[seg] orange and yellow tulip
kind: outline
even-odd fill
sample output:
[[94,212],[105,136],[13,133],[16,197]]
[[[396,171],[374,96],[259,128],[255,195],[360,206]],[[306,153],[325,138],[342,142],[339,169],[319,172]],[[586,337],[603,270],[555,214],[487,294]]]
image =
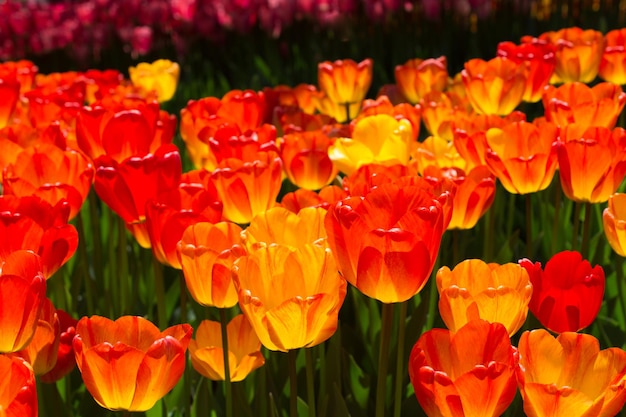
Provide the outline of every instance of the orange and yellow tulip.
[[452,123],[460,118],[468,116],[472,110],[467,100],[451,92],[443,92],[433,91],[428,93],[420,100],[421,114],[424,124],[431,135],[438,136],[452,141],[453,135]]
[[472,320],[456,332],[442,329],[433,329],[423,334],[414,346],[409,357],[409,376],[419,403],[428,416],[472,417],[497,417],[504,413],[515,397],[517,386],[515,374],[518,364],[518,355],[516,349],[511,344],[506,328],[500,323],[491,323],[481,320]]
[[606,81],[620,85],[626,84],[626,28],[610,30],[605,36],[606,44],[602,57],[599,69],[599,77]]
[[510,336],[514,335],[525,322],[532,293],[532,287],[527,271],[518,264],[510,263],[501,265],[494,263],[486,263],[479,259],[469,259],[457,264],[452,271],[446,265],[438,270],[436,278],[437,288],[440,294],[439,303],[439,312],[445,324],[452,333],[456,332],[467,323],[473,320],[480,319],[493,323],[497,322],[503,324]]
[[76,334],[76,326],[78,321],[63,310],[57,309],[56,313],[59,319],[60,327],[59,343],[58,350],[56,355],[57,359],[54,367],[44,374],[39,377],[42,382],[49,383],[53,383],[63,378],[74,369],[76,362],[72,343],[73,339]]
[[233,278],[238,294],[240,307],[248,319],[262,343],[269,350],[285,351],[318,345],[333,336],[338,324],[338,314],[346,294],[346,281],[338,272],[333,256],[326,246],[315,244],[305,244],[298,248],[279,244],[268,244],[260,247],[237,259],[233,266]]
[[615,193],[608,198],[608,206],[603,213],[603,221],[604,231],[608,241],[612,248],[619,256],[626,257],[626,194],[622,193]]
[[295,132],[284,135],[279,141],[280,155],[283,162],[284,169],[289,181],[300,188],[312,190],[317,190],[329,184],[337,176],[338,170],[331,160],[328,153],[329,148],[334,141],[323,132],[319,130],[310,132]]
[[328,242],[343,277],[367,296],[386,303],[401,302],[411,298],[423,288],[433,268],[443,233],[447,225],[442,201],[448,200],[448,192],[436,197],[429,191],[417,185],[409,185],[390,183],[384,183],[371,190],[365,197],[349,197],[330,207],[325,220]]
[[10,74],[3,73],[1,69],[0,70],[0,129],[8,125],[11,121],[12,117],[20,96],[20,85],[15,74],[8,73]]
[[0,382],[0,415],[10,417],[38,417],[38,404],[36,382],[31,366],[22,358],[11,355],[0,355],[0,374],[3,376]]
[[134,316],[124,316],[114,321],[100,316],[82,317],[76,327],[76,334],[73,343],[77,364],[86,387],[97,403],[103,407],[112,410],[144,411],[148,410],[175,386],[182,375],[185,367],[187,348],[192,335],[192,328],[187,324],[175,325],[161,332],[156,326],[146,319]]
[[128,68],[129,76],[131,81],[135,86],[139,86],[147,91],[156,90],[159,102],[169,101],[175,94],[179,79],[180,73],[180,66],[176,63],[166,59],[159,59],[151,63],[143,62]]
[[41,272],[40,258],[34,253],[26,250],[19,250],[12,253],[0,260],[0,353],[16,352],[23,349],[33,337],[46,299],[46,281]]
[[415,164],[419,173],[423,174],[427,166],[434,166],[444,169],[449,168],[458,168],[462,170],[469,170],[468,162],[460,155],[454,143],[438,136],[430,136],[422,142],[419,142],[415,150],[412,154],[412,163]]
[[303,209],[308,207],[319,208],[323,208],[327,210],[330,205],[335,203],[343,198],[347,197],[345,190],[335,185],[331,185],[324,187],[317,193],[313,191],[304,189],[298,189],[293,192],[286,193],[281,200],[280,206],[285,208],[292,212],[297,214]]
[[541,417],[545,416],[566,417],[613,416],[618,414],[626,401],[625,379],[626,371],[626,352],[618,348],[600,349],[598,340],[592,335],[567,332],[554,337],[544,329],[523,332],[518,345],[519,357],[518,380],[525,414],[530,417]]
[[331,62],[327,61],[318,64],[318,85],[321,91],[325,93],[331,101],[337,104],[344,105],[356,103],[360,103],[365,97],[372,81],[373,63],[372,59],[366,59],[358,63],[350,59]]
[[236,291],[231,276],[231,267],[236,258],[246,253],[231,248],[235,245],[242,245],[241,227],[231,222],[220,222],[215,224],[206,222],[200,222],[187,227],[177,245],[177,253],[183,272],[187,288],[195,301],[204,306],[215,306],[219,308],[229,308],[234,306],[238,300]]
[[[261,352],[261,343],[250,323],[244,315],[240,314],[230,320],[227,326],[228,349],[230,376],[230,380],[234,382],[242,381],[252,371],[264,365],[265,360]],[[219,322],[207,320],[203,320],[196,329],[195,339],[190,341],[189,350],[192,364],[195,370],[208,379],[219,381],[225,380],[224,359],[221,326]]]
[[495,115],[509,115],[522,101],[526,87],[526,80],[525,67],[512,60],[502,57],[496,57],[488,61],[477,59],[472,59],[466,62],[462,74],[462,79],[465,86],[467,97],[475,111],[482,114]]
[[446,57],[442,56],[438,58],[424,59],[414,59],[408,60],[405,64],[396,66],[395,71],[395,80],[399,91],[411,104],[417,104],[421,98],[431,91],[437,91],[442,92],[448,87],[448,79],[447,62]]

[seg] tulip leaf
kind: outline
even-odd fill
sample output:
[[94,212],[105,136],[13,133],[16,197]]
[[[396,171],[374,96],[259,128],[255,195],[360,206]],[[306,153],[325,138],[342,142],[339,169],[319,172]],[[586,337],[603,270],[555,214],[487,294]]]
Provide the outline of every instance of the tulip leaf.
[[371,381],[371,377],[363,372],[363,371],[359,366],[352,355],[348,355],[349,384],[352,395],[354,399],[361,409],[366,410],[370,396]]
[[332,398],[330,406],[330,410],[332,410],[332,417],[351,417],[350,413],[344,398],[340,389],[336,384],[331,391]]

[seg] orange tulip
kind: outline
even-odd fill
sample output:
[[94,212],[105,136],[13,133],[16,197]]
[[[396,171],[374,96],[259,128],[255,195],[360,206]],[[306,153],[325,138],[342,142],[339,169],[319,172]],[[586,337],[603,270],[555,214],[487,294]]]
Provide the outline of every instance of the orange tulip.
[[39,257],[31,251],[18,250],[5,257],[0,263],[0,353],[15,352],[24,348],[30,341],[34,335],[41,312],[45,302],[46,282],[41,272]]
[[318,64],[318,83],[320,90],[324,92],[332,102],[343,105],[355,103],[360,103],[365,97],[372,81],[373,63],[372,59],[366,59],[358,63],[352,60],[348,59],[346,60],[339,60],[332,62],[326,61]]
[[279,244],[271,244],[259,248],[236,260],[233,267],[233,278],[238,294],[240,307],[252,325],[262,344],[270,350],[286,351],[320,344],[334,334],[338,324],[338,313],[346,294],[346,282],[338,272],[333,256],[328,248],[315,244],[307,244],[297,248]]
[[331,139],[321,131],[315,131],[311,132],[296,132],[284,135],[279,141],[280,155],[284,165],[285,172],[291,182],[301,188],[313,190],[319,189],[328,184],[336,177],[338,170],[333,164],[328,154],[328,150],[332,143]]
[[185,368],[186,352],[192,333],[192,328],[187,323],[170,327],[162,332],[148,320],[134,316],[124,316],[114,321],[98,316],[90,317],[83,317],[77,324],[75,337],[73,341],[77,364],[86,387],[99,405],[111,410],[146,411],[173,388],[181,377]]
[[604,80],[615,84],[622,85],[626,84],[626,28],[610,30],[605,36],[606,44],[602,57],[599,69],[599,76]]
[[593,81],[598,73],[601,59],[605,46],[605,39],[601,32],[594,30],[586,30],[576,27],[572,27],[554,31],[547,32],[540,35],[538,39],[548,41],[556,47],[556,65],[554,75],[550,83],[575,82],[589,83]]
[[559,140],[555,144],[557,151],[561,186],[565,195],[570,199],[577,202],[601,203],[607,201],[611,194],[615,193],[626,174],[626,130],[619,128],[612,130],[602,127],[593,127],[589,128],[576,124],[571,124],[561,129]]
[[341,188],[335,185],[331,185],[322,188],[318,193],[310,190],[298,189],[293,192],[287,193],[283,196],[280,205],[292,212],[298,213],[303,209],[309,207],[317,208],[320,207],[327,210],[330,205],[335,203],[343,198],[347,197],[347,193]]
[[[349,197],[331,206],[325,220],[328,242],[342,275],[353,285],[366,295],[385,303],[402,302],[414,296],[424,287],[434,265],[443,233],[446,227],[444,208],[441,201],[428,191],[418,185],[398,185],[394,183],[384,183],[371,190],[365,197]],[[447,200],[447,193],[438,197],[443,201]]]
[[15,353],[17,355],[25,359],[31,366],[35,375],[40,376],[50,371],[56,365],[60,339],[60,322],[55,307],[47,297],[44,301],[34,335],[25,348]]
[[518,365],[518,355],[516,350],[511,344],[505,327],[499,323],[491,323],[481,320],[473,320],[454,333],[443,329],[433,329],[423,334],[412,349],[409,360],[409,375],[419,403],[428,416],[475,417],[496,417],[502,415],[513,400],[516,393],[515,371]]
[[20,84],[15,74],[10,73],[8,74],[3,73],[0,67],[0,129],[6,126],[10,123],[13,113],[18,102],[20,91]]
[[422,119],[428,131],[435,136],[439,136],[448,140],[452,140],[453,131],[452,126],[453,121],[466,116],[472,111],[466,100],[451,92],[443,93],[436,91],[432,91],[424,96],[420,101]]
[[418,143],[416,150],[412,154],[412,159],[417,167],[417,171],[423,174],[426,167],[431,166],[435,166],[441,168],[458,168],[462,170],[468,170],[468,162],[460,155],[453,142],[437,136],[430,136],[422,142]]
[[4,72],[15,74],[20,84],[20,93],[22,94],[32,89],[38,71],[38,67],[32,62],[28,60],[20,60],[16,61],[7,61],[0,64],[0,73]]
[[368,99],[364,100],[361,111],[357,118],[351,121],[351,130],[363,118],[379,114],[386,114],[392,116],[397,120],[406,119],[411,123],[412,131],[412,140],[416,141],[419,136],[421,121],[421,108],[419,104],[412,105],[407,103],[401,103],[393,105],[389,97],[384,95],[372,100]]
[[525,66],[518,65],[515,61],[502,57],[497,57],[487,61],[476,59],[472,59],[466,62],[462,74],[462,79],[466,89],[467,97],[475,111],[482,114],[495,115],[509,115],[520,104],[523,98],[526,86]]
[[343,123],[350,122],[353,118],[359,114],[362,105],[362,101],[348,104],[341,104],[334,101],[326,94],[322,91],[318,91],[313,97],[313,101],[318,112],[334,120],[339,123]]
[[125,83],[124,77],[118,70],[110,69],[101,70],[93,69],[89,69],[83,73],[82,76],[86,83],[86,101],[88,104],[92,104],[99,98],[95,97],[105,95],[110,91],[114,90]]
[[38,406],[36,382],[31,366],[22,358],[10,355],[0,355],[0,374],[3,376],[0,382],[0,415],[10,417],[38,417]]
[[470,229],[474,227],[478,221],[486,212],[491,206],[494,200],[496,187],[494,177],[486,166],[477,166],[467,173],[458,168],[438,168],[434,166],[427,166],[424,171],[423,176],[428,179],[435,178],[439,181],[446,179],[452,181],[456,187],[452,200],[452,216],[449,224],[446,230],[459,229]]
[[557,137],[557,127],[551,123],[535,124],[522,121],[508,124],[502,128],[493,128],[487,131],[486,138],[488,149],[486,156],[486,162],[488,167],[498,178],[507,191],[514,194],[527,194],[536,192],[546,189],[551,183],[557,167],[557,158],[556,149],[553,144]]
[[619,413],[626,401],[625,379],[626,371],[626,352],[617,348],[599,349],[599,341],[593,335],[565,332],[555,338],[544,329],[523,332],[518,345],[519,355],[518,381],[523,401],[525,414],[530,417],[552,416],[562,417],[614,416]]
[[452,333],[456,332],[467,323],[473,320],[480,319],[493,323],[497,322],[503,324],[506,328],[509,336],[514,335],[525,322],[532,293],[532,287],[527,271],[518,264],[510,263],[501,265],[493,263],[488,264],[479,259],[469,259],[457,264],[452,271],[446,265],[438,270],[436,281],[440,296],[439,301],[439,312],[445,324]]
[[424,95],[431,91],[444,91],[448,84],[447,59],[443,56],[435,59],[414,59],[408,60],[405,64],[396,66],[395,71],[395,80],[401,94],[412,104],[417,104]]
[[543,89],[549,82],[556,66],[556,47],[544,40],[540,40],[536,38],[524,38],[524,42],[519,45],[509,42],[502,42],[498,44],[497,51],[497,55],[507,58],[526,68],[526,83],[523,97],[523,101],[528,102],[536,102],[541,99]]
[[620,193],[615,193],[608,198],[608,206],[603,213],[603,221],[604,231],[608,241],[612,248],[619,256],[626,257],[626,194]]
[[206,222],[200,222],[187,227],[177,245],[177,252],[187,287],[193,299],[200,304],[206,306],[215,306],[219,308],[226,308],[233,307],[237,302],[237,295],[231,276],[231,268],[235,259],[245,253],[234,249],[230,250],[233,246],[242,244],[241,234],[242,228],[234,223],[222,222],[214,224]]
[[140,62],[137,66],[129,66],[129,76],[133,84],[141,87],[147,91],[156,90],[159,102],[164,102],[170,100],[175,94],[179,79],[180,73],[180,68],[178,64],[166,59],[159,59],[151,63]]
[[40,376],[40,381],[47,383],[53,383],[61,379],[74,369],[76,362],[72,342],[76,333],[75,329],[78,321],[61,309],[56,310],[60,325],[60,330],[58,351],[56,355],[57,359],[53,368],[46,373]]
[[[62,77],[68,78],[65,80],[52,80],[50,86],[38,84],[36,88],[24,93],[27,103],[27,117],[32,126],[40,128],[44,127],[58,120],[64,127],[69,128],[72,124],[79,110],[83,105],[85,101],[85,82],[78,78],[78,74],[63,73]],[[72,76],[76,78],[71,79]]]
[[[246,317],[240,314],[233,318],[227,325],[227,330],[230,377],[233,382],[242,381],[251,372],[260,367],[266,362],[260,350],[262,344]],[[205,377],[217,381],[225,380],[223,348],[221,326],[219,322],[203,320],[196,330],[195,340],[190,340],[189,349],[192,364],[195,370]]]
[[223,204],[223,216],[228,220],[240,224],[248,223],[256,214],[264,211],[273,206],[279,193],[282,181],[282,163],[277,153],[273,151],[267,152],[258,152],[254,159],[244,160],[229,158],[222,161],[212,173],[212,179],[217,189],[218,194]]
[[546,87],[542,99],[547,120],[553,122],[559,127],[563,127],[573,123],[581,124],[587,126],[600,126],[613,129],[626,101],[626,95],[619,86],[609,83],[600,83],[590,87],[581,83],[567,83],[557,88],[553,86]]
[[344,198],[348,196],[365,196],[374,188],[384,183],[395,181],[403,177],[410,175],[409,167],[401,164],[390,165],[375,164],[367,164],[362,166],[356,171],[350,175],[343,178],[342,185],[347,194]]

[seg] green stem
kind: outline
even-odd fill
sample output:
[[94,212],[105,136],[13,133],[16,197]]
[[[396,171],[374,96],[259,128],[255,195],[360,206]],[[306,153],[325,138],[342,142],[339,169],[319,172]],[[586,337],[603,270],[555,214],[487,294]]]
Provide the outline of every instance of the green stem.
[[525,206],[526,211],[525,215],[526,219],[526,253],[528,259],[532,259],[533,253],[533,245],[532,214],[532,210],[531,193],[525,195]]
[[436,275],[439,268],[439,257],[435,264],[429,284],[430,286],[428,298],[427,313],[426,321],[423,330],[422,328],[422,333],[429,330],[433,328],[435,319],[438,315],[437,313],[438,309],[438,305],[437,301],[438,297],[438,291],[436,283]]
[[385,413],[386,385],[386,379],[388,371],[388,362],[390,346],[391,332],[393,325],[393,304],[384,303],[382,307],[382,318],[380,338],[380,346],[378,366],[378,374],[376,400],[376,408],[375,417],[384,417]]
[[166,302],[165,287],[163,266],[156,258],[152,253],[151,259],[152,260],[154,275],[155,290],[157,303],[157,312],[159,328],[163,331],[164,329],[168,327],[168,318],[166,312]]
[[452,263],[451,268],[459,262],[460,253],[459,242],[459,235],[460,231],[457,229],[450,231],[452,235]]
[[79,262],[81,269],[81,271],[84,281],[86,295],[87,309],[88,316],[94,314],[94,291],[93,286],[94,284],[89,271],[89,262],[86,247],[86,236],[84,228],[84,224],[82,216],[82,212],[79,211],[77,215],[77,228],[79,236],[79,242],[78,249],[80,258]]
[[297,350],[289,350],[287,356],[288,354],[288,362],[290,385],[290,417],[298,417],[297,408],[298,389],[297,378],[296,358],[297,354]]
[[306,373],[307,383],[307,396],[309,411],[309,417],[316,417],[316,409],[315,386],[314,363],[312,356],[311,348],[305,348]]
[[484,218],[484,226],[483,249],[483,259],[487,262],[491,261],[493,250],[493,235],[492,233],[495,221],[494,209],[492,208],[487,211]]
[[408,302],[406,301],[399,304],[399,318],[398,322],[399,324],[398,333],[397,350],[396,367],[394,396],[394,417],[400,417],[401,413],[402,405],[404,395],[405,360],[404,355],[405,357],[404,349],[406,329],[406,319]]
[[127,232],[124,223],[120,218],[118,222],[118,244],[117,277],[119,281],[119,310],[121,315],[125,315],[128,314],[128,295],[130,278],[128,272]]
[[346,124],[349,124],[351,122],[350,107],[350,103],[345,103],[344,105],[346,109]]
[[592,206],[588,201],[585,205],[585,217],[584,221],[583,226],[581,249],[581,253],[584,259],[589,259],[589,246],[590,230],[590,226],[592,218],[592,212],[591,214]]
[[225,384],[226,410],[226,417],[233,417],[232,385],[230,371],[229,357],[228,336],[227,330],[228,320],[226,314],[226,310],[222,308],[219,309],[220,314],[221,330],[223,353]]
[[561,204],[561,192],[560,183],[561,182],[557,181],[555,187],[554,217],[552,238],[551,247],[551,253],[557,253],[558,232],[559,230],[558,225],[558,221],[560,212]]
[[127,410],[123,410],[122,413],[122,417],[131,417],[131,412]]
[[572,250],[577,250],[578,246],[579,223],[580,213],[582,205],[582,203],[576,202],[575,205],[574,212],[574,216],[573,221],[574,219],[572,238]]
[[102,278],[103,271],[102,264],[102,240],[100,222],[101,217],[98,211],[98,202],[96,193],[92,190],[88,196],[88,201],[91,229],[90,231],[93,237],[94,252],[93,256],[94,270],[96,278],[99,282]]

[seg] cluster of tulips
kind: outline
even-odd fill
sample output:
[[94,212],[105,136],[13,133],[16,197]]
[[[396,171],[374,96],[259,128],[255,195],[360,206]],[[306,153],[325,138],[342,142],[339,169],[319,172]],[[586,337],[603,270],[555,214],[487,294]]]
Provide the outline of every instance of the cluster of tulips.
[[[434,271],[439,314],[447,329],[432,329],[432,313],[408,357],[408,374],[418,402],[429,416],[500,416],[520,391],[526,415],[609,416],[617,414],[626,402],[626,351],[614,346],[603,350],[595,336],[579,332],[593,324],[604,302],[606,281],[603,267],[589,263],[592,204],[609,202],[603,216],[605,235],[618,256],[626,256],[626,195],[617,192],[626,173],[626,129],[615,127],[626,100],[626,29],[603,33],[573,27],[498,45],[495,59],[470,59],[458,76],[449,77],[445,58],[412,60],[395,68],[396,84],[385,86],[375,100],[366,99],[372,78],[373,60],[320,62],[317,85],[277,86],[258,91],[231,91],[222,98],[208,97],[190,101],[180,114],[180,133],[194,169],[183,173],[180,150],[173,144],[177,119],[159,107],[176,93],[178,64],[162,60],[129,68],[130,80],[115,70],[40,74],[32,61],[0,63],[0,157],[2,188],[0,199],[0,375],[0,415],[36,416],[38,409],[36,384],[60,381],[77,365],[87,390],[101,407],[128,412],[148,411],[177,384],[185,372],[188,352],[195,372],[209,379],[225,381],[226,416],[233,415],[232,387],[266,362],[260,347],[289,354],[290,371],[295,369],[298,349],[306,350],[309,415],[316,415],[314,368],[309,348],[325,343],[335,333],[344,299],[364,295],[382,309],[375,416],[400,415],[406,395],[404,342],[408,305],[428,283],[446,230],[472,229],[494,203],[497,180],[508,193],[527,196],[526,258],[503,265],[470,258]],[[140,285],[154,287],[156,311],[110,319],[98,310],[97,296],[128,307],[124,286],[128,275],[109,281],[106,294],[95,294],[94,285],[108,262],[118,262],[129,275],[128,258],[137,246],[125,240],[128,233],[140,247],[151,250],[154,262],[182,271],[181,299],[188,293],[198,305],[219,308],[220,322],[202,319],[193,331],[184,305],[173,320],[165,299],[163,273]],[[577,205],[571,247],[555,249],[543,266],[537,260],[530,196],[548,189],[558,169],[560,192]],[[92,223],[111,211],[119,221],[119,247],[109,249],[109,260],[81,257],[81,278],[66,289],[58,271],[88,249],[84,212],[93,212]],[[386,397],[391,338],[398,339],[393,408]],[[544,115],[528,122],[518,105],[542,101]],[[515,336],[526,323],[529,309],[543,327]],[[297,383],[291,380],[290,416],[298,415]],[[70,317],[58,304],[70,311],[86,310],[86,316]],[[243,312],[229,319],[226,310],[236,306]],[[430,135],[418,141],[422,121]],[[99,245],[104,236],[92,236],[91,244]],[[618,284],[624,314],[623,283]]]

